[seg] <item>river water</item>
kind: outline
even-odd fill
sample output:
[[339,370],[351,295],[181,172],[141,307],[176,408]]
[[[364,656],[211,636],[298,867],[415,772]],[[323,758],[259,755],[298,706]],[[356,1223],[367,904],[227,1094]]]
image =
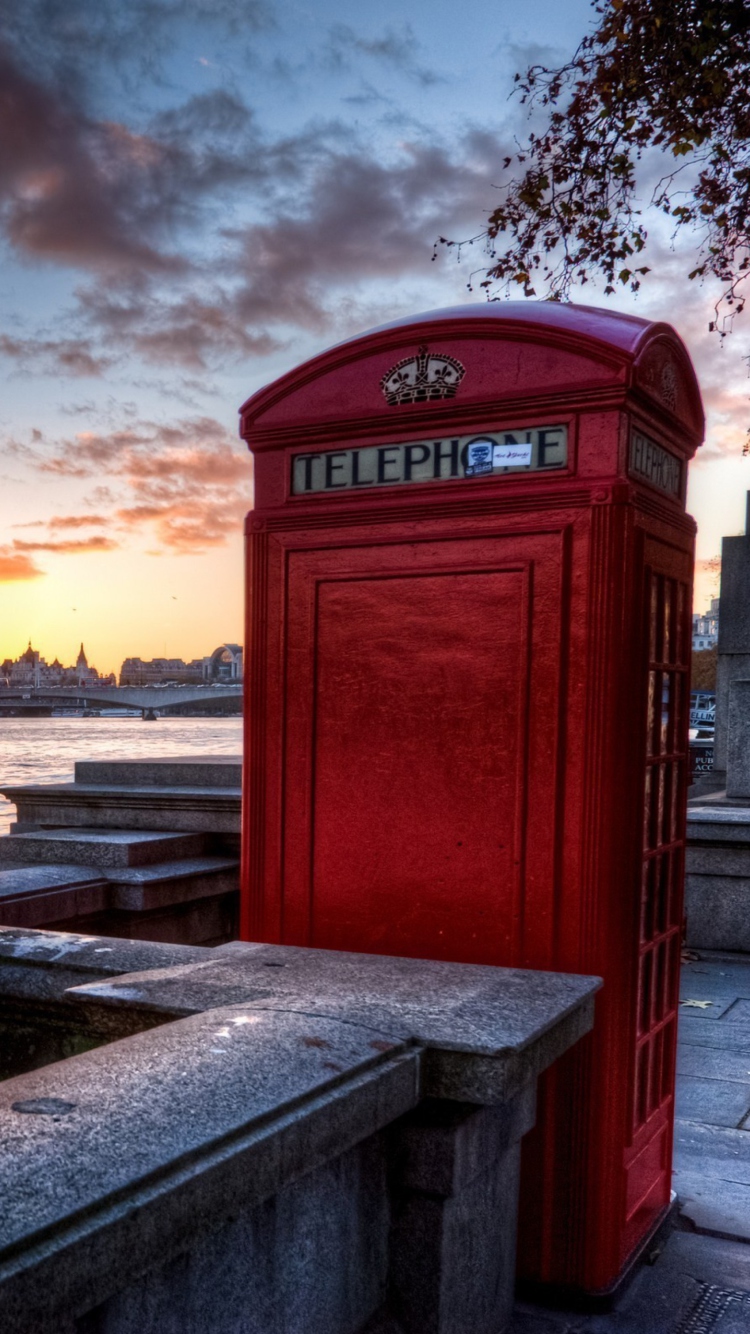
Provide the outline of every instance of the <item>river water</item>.
[[[55,718],[0,718],[0,787],[19,784],[67,782],[73,780],[75,760],[129,760],[194,755],[240,755],[242,750],[242,720],[239,716],[218,718],[162,717],[153,722],[145,722],[139,717],[113,717],[85,718],[72,716]],[[0,834],[6,834],[15,816],[15,807],[0,794]]]

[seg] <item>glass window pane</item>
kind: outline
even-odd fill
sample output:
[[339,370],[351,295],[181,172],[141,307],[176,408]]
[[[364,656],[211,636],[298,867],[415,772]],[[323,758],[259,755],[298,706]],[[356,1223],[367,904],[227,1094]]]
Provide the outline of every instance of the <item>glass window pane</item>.
[[651,1025],[652,1005],[652,985],[653,953],[649,950],[641,957],[639,983],[639,1019],[638,1024],[640,1034],[648,1033]]
[[658,584],[657,576],[652,574],[650,584],[649,613],[649,659],[651,663],[659,660],[658,626],[659,618],[659,607]]
[[673,581],[669,579],[663,579],[663,661],[667,663],[673,662],[674,640],[673,627],[672,623],[674,610]]
[[687,637],[689,622],[686,603],[687,599],[687,590],[685,584],[678,582],[676,586],[676,606],[675,629],[676,633],[675,656],[675,661],[682,665],[687,665],[689,658]]
[[672,710],[673,686],[671,674],[667,673],[661,673],[660,729],[660,738],[659,749],[662,754],[668,753],[670,748],[670,724],[672,720]]
[[651,757],[655,752],[656,724],[657,673],[650,671],[648,679],[647,718],[647,754]]

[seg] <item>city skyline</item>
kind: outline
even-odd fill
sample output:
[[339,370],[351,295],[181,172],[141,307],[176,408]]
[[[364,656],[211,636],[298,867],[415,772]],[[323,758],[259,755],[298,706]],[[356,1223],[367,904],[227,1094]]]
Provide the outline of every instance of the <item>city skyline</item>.
[[203,678],[217,673],[208,671],[208,667],[219,659],[227,664],[227,674],[234,679],[242,680],[243,645],[224,641],[211,652],[188,661],[181,657],[157,656],[151,659],[143,659],[140,655],[126,654],[117,670],[99,671],[94,663],[90,663],[82,641],[75,660],[66,666],[57,653],[51,662],[29,639],[27,647],[14,656],[9,654],[0,659],[0,686],[4,680],[10,684],[19,683],[23,676],[44,676],[35,684],[53,684],[50,673],[60,676],[59,684],[79,683],[83,680],[118,680],[120,684],[138,684],[175,671]]
[[[263,0],[186,1],[178,12],[163,0],[141,0],[126,9],[114,0],[71,0],[64,6],[31,0],[2,17],[3,85],[13,110],[0,128],[6,172],[0,176],[0,360],[5,378],[0,423],[0,659],[32,640],[48,658],[62,640],[85,641],[101,670],[114,670],[134,645],[142,656],[198,657],[205,643],[243,639],[242,520],[252,501],[252,460],[237,436],[237,409],[250,394],[300,361],[365,328],[432,308],[482,300],[483,248],[432,250],[438,236],[475,236],[491,208],[504,154],[529,131],[525,113],[511,93],[514,72],[536,59],[555,64],[569,56],[594,15],[586,0],[530,0],[524,8],[482,0],[460,15],[444,0],[404,11],[390,0],[354,19],[342,0],[267,5]],[[715,562],[722,535],[742,530],[750,466],[741,453],[748,420],[748,316],[724,342],[708,332],[713,290],[688,283],[685,244],[674,250],[667,223],[648,218],[650,274],[638,298],[624,288],[608,298],[593,281],[573,298],[672,322],[687,342],[703,388],[708,418],[707,441],[691,470],[688,506],[699,522],[697,610],[717,592]],[[658,178],[661,160],[644,162],[643,197]]]

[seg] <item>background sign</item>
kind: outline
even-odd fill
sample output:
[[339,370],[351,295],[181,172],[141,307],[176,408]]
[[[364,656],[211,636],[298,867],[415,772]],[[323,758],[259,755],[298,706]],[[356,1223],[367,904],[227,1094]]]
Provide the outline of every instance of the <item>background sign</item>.
[[353,489],[500,475],[515,472],[565,468],[567,461],[567,427],[557,425],[475,433],[471,435],[397,444],[298,454],[294,456],[292,470],[292,495]]
[[638,432],[632,431],[629,470],[631,474],[644,479],[657,488],[680,499],[682,492],[682,465],[678,459],[661,446]]

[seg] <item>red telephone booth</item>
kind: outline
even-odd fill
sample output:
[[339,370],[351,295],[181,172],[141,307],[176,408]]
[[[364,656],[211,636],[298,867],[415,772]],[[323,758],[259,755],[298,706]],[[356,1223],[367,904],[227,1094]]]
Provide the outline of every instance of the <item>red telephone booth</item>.
[[253,396],[242,408],[242,432],[255,458],[256,508],[248,515],[247,717],[243,859],[243,933],[245,939],[599,974],[605,979],[594,1033],[552,1069],[542,1091],[537,1128],[525,1146],[519,1262],[525,1278],[596,1293],[611,1289],[665,1214],[670,1198],[676,1008],[680,954],[694,521],[685,514],[686,464],[703,438],[703,415],[696,379],[684,346],[671,327],[597,309],[541,303],[495,304],[438,311],[368,333],[323,353]]

